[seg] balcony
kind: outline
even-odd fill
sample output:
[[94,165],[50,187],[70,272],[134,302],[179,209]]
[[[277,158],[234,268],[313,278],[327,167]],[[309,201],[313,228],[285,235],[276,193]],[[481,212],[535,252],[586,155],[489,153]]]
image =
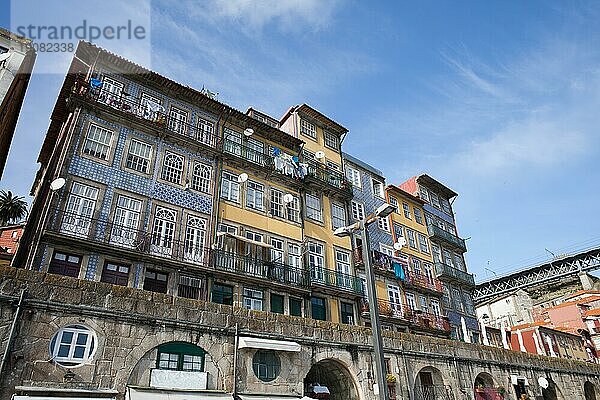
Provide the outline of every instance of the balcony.
[[436,262],[435,265],[436,276],[440,279],[457,283],[463,285],[468,285],[470,288],[475,286],[473,274],[468,273],[460,270],[440,262]]
[[138,230],[129,226],[117,224],[64,211],[56,211],[53,218],[47,227],[48,231],[65,240],[67,244],[74,246],[83,245],[101,246],[113,253],[135,255],[143,259],[167,259],[197,266],[209,266],[210,249],[192,241],[179,240],[163,234],[154,234],[145,230]]
[[408,272],[406,275],[405,284],[410,285],[418,289],[424,289],[428,291],[439,293],[443,293],[443,290],[441,282],[438,279],[429,277],[425,275]]
[[345,197],[352,197],[352,186],[343,173],[326,167],[314,162],[308,162],[307,173],[305,180],[306,182],[320,185],[325,184],[336,192]]
[[309,286],[306,270],[297,268],[281,263],[266,260],[262,260],[255,257],[245,256],[239,255],[235,253],[221,250],[212,250],[211,255],[212,265],[215,269],[241,275],[258,278],[288,286],[292,286],[305,288]]
[[421,329],[432,331],[442,331],[448,334],[451,330],[449,322],[447,318],[442,316],[420,311],[412,311],[411,323]]
[[[389,301],[389,300],[377,298],[378,310],[381,317],[385,318],[396,319],[408,322],[412,319],[412,311],[407,305],[399,303],[394,303]],[[363,317],[370,318],[369,309],[369,301],[364,297],[361,301],[361,312],[363,315]]]
[[82,78],[76,78],[72,91],[72,95],[74,99],[104,108],[112,112],[116,111],[129,117],[133,117],[131,121],[139,122],[145,126],[158,130],[165,130],[180,137],[191,139],[196,143],[212,149],[215,149],[219,143],[219,137],[211,131],[205,130],[198,125],[193,125],[186,121],[172,116],[159,104],[138,98],[134,98],[129,94],[125,92],[116,94],[106,90],[102,87],[93,87],[90,82]]
[[311,285],[321,285],[325,287],[352,292],[358,294],[362,294],[362,284],[359,278],[354,276],[338,272],[325,268],[313,268],[311,271]]
[[428,232],[431,239],[438,239],[443,241],[450,246],[463,252],[467,251],[466,245],[464,240],[444,230],[437,226],[433,225],[428,225]]

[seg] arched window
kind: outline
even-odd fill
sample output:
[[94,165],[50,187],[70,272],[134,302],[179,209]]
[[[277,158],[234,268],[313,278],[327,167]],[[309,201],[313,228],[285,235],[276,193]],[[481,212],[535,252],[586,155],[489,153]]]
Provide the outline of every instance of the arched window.
[[158,348],[157,363],[157,369],[185,371],[194,371],[199,372],[204,371],[205,350],[192,344],[183,342],[172,342],[161,345]]
[[192,188],[201,192],[210,193],[212,168],[211,166],[198,162],[194,163],[193,171]]
[[180,184],[183,173],[184,165],[184,157],[170,152],[166,152],[164,157],[161,178],[166,181],[177,184]]
[[67,325],[54,334],[51,340],[49,352],[53,361],[64,366],[73,367],[82,365],[90,361],[93,357],[95,353],[97,345],[97,339],[95,333],[85,326],[81,325]]

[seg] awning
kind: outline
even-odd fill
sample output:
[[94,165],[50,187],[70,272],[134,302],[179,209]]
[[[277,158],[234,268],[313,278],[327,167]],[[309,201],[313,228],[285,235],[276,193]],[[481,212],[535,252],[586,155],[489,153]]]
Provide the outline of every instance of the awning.
[[270,395],[239,395],[239,397],[243,400],[301,400],[301,398],[296,396],[292,396]]
[[233,400],[233,395],[226,393],[187,391],[164,390],[149,388],[135,388],[129,387],[128,392],[126,396],[126,400]]
[[261,246],[267,248],[273,248],[273,246],[269,244],[262,242],[252,240],[239,235],[234,234],[226,232],[217,232],[217,236],[224,236],[236,239],[237,240],[250,244]]
[[300,352],[301,348],[300,344],[295,342],[266,339],[261,338],[245,337],[239,337],[239,348],[254,348],[272,350],[294,352]]
[[108,400],[115,400],[115,397],[109,397],[111,398],[103,397],[63,397],[41,396],[16,395],[11,399],[16,400],[101,400],[99,399]]

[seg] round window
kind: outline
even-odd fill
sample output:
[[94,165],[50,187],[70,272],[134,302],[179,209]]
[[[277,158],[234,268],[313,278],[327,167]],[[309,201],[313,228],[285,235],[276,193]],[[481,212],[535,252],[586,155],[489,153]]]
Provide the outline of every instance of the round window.
[[266,350],[260,350],[255,353],[253,360],[253,369],[256,376],[261,380],[265,382],[270,382],[277,378],[280,372],[281,366],[280,360],[278,355],[274,351]]
[[54,334],[51,340],[49,350],[52,360],[61,365],[71,367],[79,366],[84,364],[92,359],[96,350],[97,339],[95,333],[88,328],[82,325],[67,325]]

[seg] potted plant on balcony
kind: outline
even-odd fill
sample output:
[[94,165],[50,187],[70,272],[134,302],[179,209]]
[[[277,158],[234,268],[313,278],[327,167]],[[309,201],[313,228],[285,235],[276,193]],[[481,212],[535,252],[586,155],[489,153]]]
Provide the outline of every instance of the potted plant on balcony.
[[483,384],[479,383],[479,385],[478,383],[475,389],[475,392],[480,393],[484,393],[485,389]]
[[397,379],[395,375],[388,373],[386,376],[387,387],[390,400],[395,400],[396,398],[396,383]]

